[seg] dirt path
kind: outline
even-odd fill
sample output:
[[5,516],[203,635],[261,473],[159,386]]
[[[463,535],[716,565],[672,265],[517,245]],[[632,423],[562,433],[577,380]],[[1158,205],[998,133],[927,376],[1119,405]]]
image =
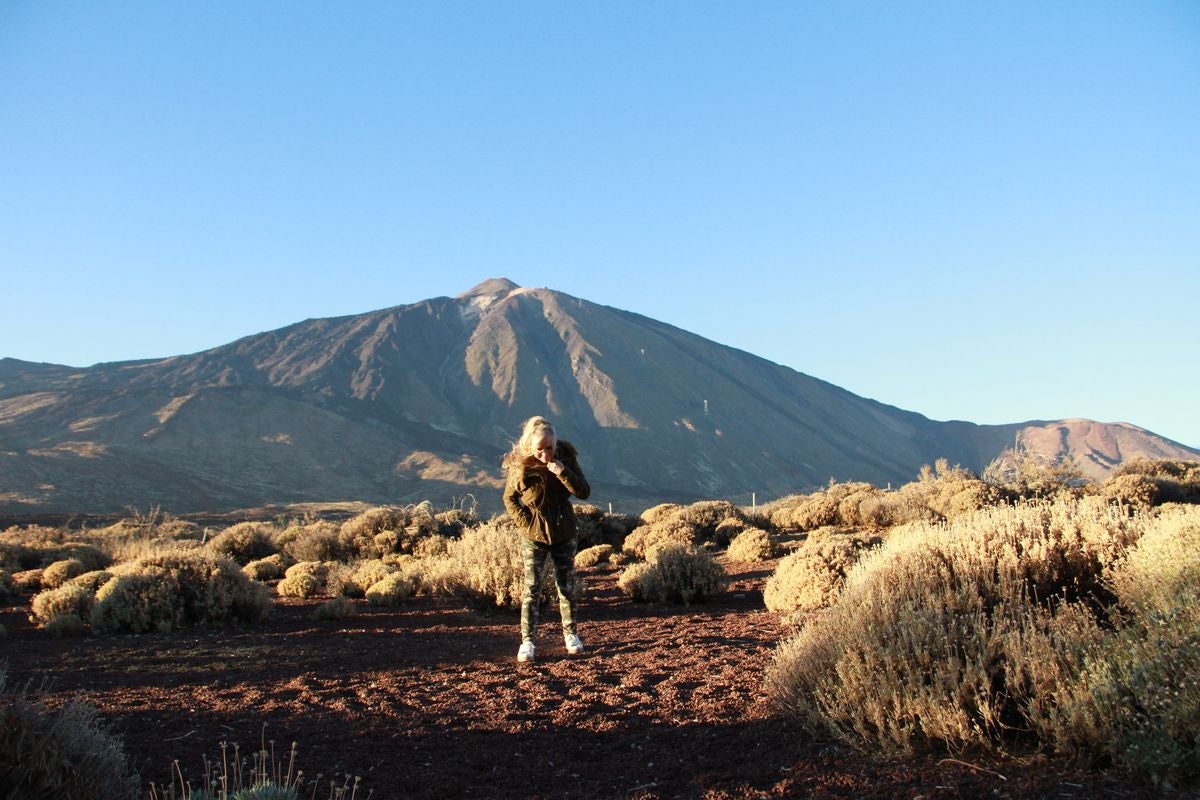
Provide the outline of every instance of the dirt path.
[[57,693],[80,693],[122,736],[144,779],[167,782],[172,758],[197,785],[205,757],[217,759],[221,740],[256,749],[264,723],[280,754],[298,741],[298,763],[307,775],[362,775],[359,798],[480,798],[923,798],[1160,797],[1164,795],[1120,777],[1083,772],[1040,759],[988,758],[877,760],[810,737],[772,716],[760,683],[781,631],[775,617],[762,608],[763,565],[730,565],[736,579],[727,595],[689,608],[635,605],[618,592],[612,570],[586,571],[581,630],[590,652],[581,657],[566,657],[553,610],[545,615],[537,663],[516,665],[516,613],[482,613],[421,597],[399,611],[360,607],[359,614],[337,623],[312,621],[314,602],[288,602],[268,621],[253,628],[54,640],[31,628],[19,607],[0,611],[9,635],[0,642],[12,685],[46,676]]

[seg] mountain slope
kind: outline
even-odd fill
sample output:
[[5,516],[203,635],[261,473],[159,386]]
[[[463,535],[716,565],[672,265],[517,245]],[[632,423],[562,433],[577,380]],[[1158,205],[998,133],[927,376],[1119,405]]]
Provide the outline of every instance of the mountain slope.
[[1028,445],[1046,453],[1074,455],[1097,477],[1132,455],[1194,459],[1199,453],[1132,426],[1075,421],[987,426],[941,421],[862,398],[831,384],[651,319],[545,289],[527,289],[497,278],[462,294],[342,318],[309,320],[196,354],[159,360],[102,364],[83,369],[0,359],[0,512],[109,511],[157,502],[171,511],[224,510],[267,503],[352,500],[372,502],[452,501],[472,494],[486,510],[498,508],[499,461],[526,416],[547,413],[580,448],[599,501],[634,508],[659,500],[704,497],[778,496],[826,483],[830,478],[901,484],[939,456],[979,470],[1020,434]]

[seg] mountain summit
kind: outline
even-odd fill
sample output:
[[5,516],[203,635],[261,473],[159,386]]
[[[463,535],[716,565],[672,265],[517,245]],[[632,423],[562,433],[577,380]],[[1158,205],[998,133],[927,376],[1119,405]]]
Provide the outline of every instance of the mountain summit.
[[1074,455],[1096,477],[1133,455],[1195,459],[1200,453],[1130,425],[1075,420],[991,426],[942,422],[857,396],[829,383],[639,315],[546,289],[529,289],[498,277],[459,294],[347,317],[309,320],[192,355],[76,368],[0,359],[0,513],[105,512],[154,502],[174,512],[229,510],[271,503],[359,500],[373,503],[450,502],[471,493],[485,510],[499,508],[500,462],[525,417],[545,413],[578,448],[598,501],[632,511],[666,499],[772,497],[812,488],[833,479],[905,483],[938,457],[979,470],[1021,435],[1046,453]]

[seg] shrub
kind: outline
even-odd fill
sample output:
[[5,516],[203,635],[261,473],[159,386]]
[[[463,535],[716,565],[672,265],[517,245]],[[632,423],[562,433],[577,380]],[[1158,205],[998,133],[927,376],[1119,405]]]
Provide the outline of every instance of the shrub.
[[329,565],[323,562],[309,561],[303,561],[295,564],[286,570],[284,579],[280,581],[276,588],[280,596],[300,598],[305,599],[321,593],[326,590],[326,583],[329,573]]
[[44,568],[42,572],[41,585],[43,589],[51,589],[58,588],[71,579],[87,572],[82,561],[74,559],[56,561]]
[[[473,605],[487,607],[519,608],[524,584],[524,570],[521,552],[522,536],[507,516],[501,515],[474,529],[465,532],[462,538],[451,543],[446,556],[424,562],[424,583],[432,593],[457,597]],[[539,602],[557,594],[553,580],[543,580]]]
[[250,562],[241,569],[251,580],[262,581],[276,580],[283,577],[287,568],[291,565],[285,553],[278,553]]
[[226,529],[208,542],[206,546],[216,554],[230,558],[242,566],[254,561],[266,558],[279,552],[279,548],[272,539],[274,529],[270,524],[259,522],[241,522]]
[[776,557],[776,548],[766,531],[756,528],[750,528],[741,532],[731,541],[727,551],[727,556],[730,560],[748,562],[767,560]]
[[1154,482],[1157,490],[1154,502],[1158,504],[1171,502],[1200,503],[1200,461],[1177,461],[1139,457],[1125,462],[1115,469],[1110,477],[1111,482],[1126,476],[1138,475]]
[[326,621],[346,619],[354,614],[354,603],[345,596],[339,595],[323,603],[314,610],[313,615],[314,619],[321,621]]
[[1045,684],[1055,669],[1069,672],[1071,655],[1063,655],[1033,676],[1022,668],[1039,641],[1071,631],[1083,638],[1096,629],[1080,622],[1104,596],[1099,578],[1104,565],[1117,563],[1121,553],[1145,531],[1146,518],[1131,518],[1100,503],[1066,501],[990,509],[943,526],[914,524],[889,536],[886,544],[849,569],[843,589],[826,611],[810,619],[797,635],[780,645],[768,678],[769,691],[778,707],[810,728],[832,734],[860,748],[902,752],[936,744],[949,747],[994,746],[1002,737],[1007,719],[1033,717],[1035,706],[1046,707],[1045,690],[1032,691],[1033,683]]
[[12,577],[8,571],[0,569],[0,602],[6,602],[14,598],[17,594],[16,590],[13,583]]
[[453,539],[443,534],[434,534],[420,540],[413,546],[412,555],[420,559],[434,558],[445,555],[449,550]]
[[1116,502],[1123,503],[1134,508],[1143,509],[1149,508],[1157,503],[1160,495],[1159,480],[1143,474],[1134,473],[1114,476],[1101,485],[1101,494],[1106,497]]
[[397,606],[412,597],[415,592],[415,582],[410,574],[403,572],[394,572],[387,575],[369,587],[366,591],[367,602],[373,606]]
[[577,552],[574,562],[576,569],[584,569],[594,567],[601,563],[607,563],[612,555],[614,550],[613,546],[608,544],[599,544]]
[[836,529],[828,528],[814,532],[792,553],[780,560],[775,571],[764,585],[764,602],[768,610],[783,614],[804,613],[827,607],[841,591],[847,572],[859,559],[865,548],[877,543],[878,539],[869,539]]
[[289,529],[281,536],[280,545],[289,558],[296,562],[325,562],[346,560],[354,556],[354,551],[346,545],[341,536],[337,525],[330,522],[318,522],[308,525]]
[[[368,510],[344,522],[341,526],[339,535],[345,549],[356,556],[364,558],[375,558],[386,552],[398,552],[401,545],[401,534],[410,523],[411,515],[402,509],[389,507],[376,507]],[[383,550],[375,539],[383,533],[391,533],[395,535],[394,542],[387,545],[395,549]],[[427,508],[424,517],[427,517],[431,533],[435,528],[432,517]]]
[[83,634],[87,628],[80,615],[73,613],[57,615],[42,627],[47,634],[55,638],[69,638]]
[[140,796],[140,779],[133,771],[119,739],[99,721],[94,708],[76,700],[71,700],[55,709],[49,708],[41,698],[26,689],[14,692],[8,689],[5,666],[0,663],[0,791],[4,796],[28,798],[59,797],[75,800],[132,800]]
[[199,552],[151,556],[122,568],[117,576],[107,582],[97,591],[91,614],[92,629],[101,632],[130,632],[165,631],[188,625],[220,623],[233,620],[256,621],[266,614],[271,606],[269,593],[263,585],[248,579],[233,561]]
[[635,564],[622,573],[618,581],[620,588],[634,600],[667,602],[675,601],[687,604],[723,591],[726,582],[724,569],[707,552],[692,545],[671,544],[658,549],[653,561],[644,565]]
[[379,559],[361,561],[352,567],[345,579],[341,581],[340,593],[348,597],[365,597],[368,589],[388,576],[397,571],[397,566]]
[[638,527],[628,535],[623,545],[623,550],[635,557],[648,560],[653,558],[653,551],[669,544],[692,544],[696,542],[697,530],[692,524],[672,519],[662,521]]
[[647,509],[641,513],[641,520],[643,524],[650,525],[672,518],[683,506],[676,503],[663,503]]
[[89,617],[97,588],[71,582],[57,588],[44,590],[33,597],[31,603],[31,617],[44,627],[48,625],[60,616],[73,615],[82,620]]
[[19,594],[32,594],[40,591],[42,586],[42,569],[33,569],[16,572],[11,574],[10,578],[12,586],[15,592]]

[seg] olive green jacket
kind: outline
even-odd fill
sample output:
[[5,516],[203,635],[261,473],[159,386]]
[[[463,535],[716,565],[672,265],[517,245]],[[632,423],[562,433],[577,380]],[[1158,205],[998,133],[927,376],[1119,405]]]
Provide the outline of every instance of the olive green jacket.
[[506,509],[513,520],[517,522],[527,538],[537,542],[552,544],[568,541],[576,536],[576,519],[569,499],[572,494],[581,499],[589,498],[590,487],[579,465],[576,450],[569,442],[559,440],[556,445],[555,458],[565,466],[560,476],[556,476],[536,458],[526,457],[516,467],[510,467],[503,498]]

